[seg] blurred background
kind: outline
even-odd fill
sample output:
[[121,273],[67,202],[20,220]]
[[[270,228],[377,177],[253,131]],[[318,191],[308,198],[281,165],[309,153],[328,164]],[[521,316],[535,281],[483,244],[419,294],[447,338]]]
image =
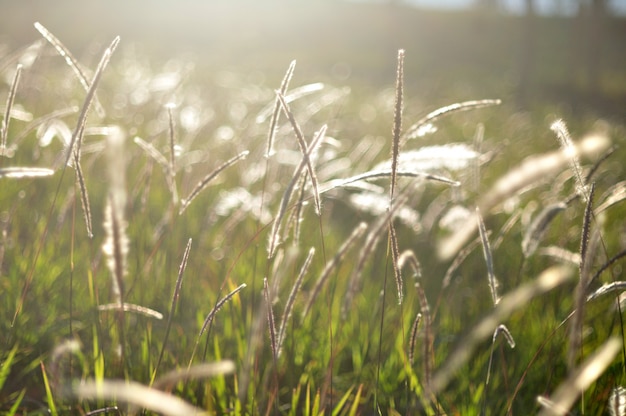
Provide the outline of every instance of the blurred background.
[[183,55],[191,57],[201,71],[228,68],[262,73],[272,79],[279,79],[292,59],[297,59],[299,76],[376,89],[393,84],[397,48],[406,48],[406,92],[436,106],[467,99],[497,97],[519,109],[534,109],[557,105],[565,113],[599,116],[622,123],[626,112],[626,0],[362,0],[249,0],[203,1],[196,0],[20,1],[0,0],[0,54],[7,54],[40,38],[32,23],[40,21],[79,57],[96,56],[115,35],[121,35],[122,47],[137,46],[152,58],[164,60]]

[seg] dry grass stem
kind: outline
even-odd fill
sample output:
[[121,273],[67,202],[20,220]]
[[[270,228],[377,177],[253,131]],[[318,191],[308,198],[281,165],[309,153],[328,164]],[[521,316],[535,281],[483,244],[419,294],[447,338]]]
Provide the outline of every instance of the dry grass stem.
[[325,134],[327,126],[325,124],[316,134],[302,159],[300,163],[296,168],[292,177],[282,196],[278,211],[272,225],[268,247],[268,259],[272,259],[280,242],[279,239],[282,220],[287,210],[291,196],[310,155],[321,143]]
[[493,258],[487,232],[482,217],[478,208],[477,207],[476,214],[480,237],[482,245],[484,258],[487,266],[488,283],[494,306],[496,306],[500,300],[498,293],[499,284],[495,275],[493,263]]
[[325,267],[310,293],[309,299],[303,313],[303,319],[307,316],[313,305],[323,286],[332,272],[340,265],[348,251],[357,240],[364,233],[367,228],[367,223],[361,222],[352,232],[337,251],[333,259]]
[[[478,207],[482,213],[487,214],[496,206],[523,189],[528,189],[531,185],[536,186],[547,177],[551,177],[572,158],[562,150],[528,157],[518,166],[511,170],[497,181],[488,192],[481,197],[478,203]],[[463,225],[451,236],[443,240],[438,247],[439,258],[448,259],[454,256],[477,231],[477,223],[468,221]],[[574,146],[577,156],[592,156],[605,150],[610,146],[610,140],[605,136],[588,136]]]
[[224,170],[235,163],[241,160],[246,158],[250,151],[244,151],[239,154],[221,165],[213,171],[207,175],[196,185],[187,198],[181,200],[181,204],[179,212],[179,215],[183,215],[182,214],[193,200],[197,197],[199,193],[203,191],[213,179],[214,179]]
[[287,325],[292,313],[296,297],[301,287],[304,277],[308,270],[316,250],[312,247],[309,251],[308,255],[291,290],[282,315],[280,327],[278,331],[277,342],[277,358],[281,355],[283,345],[285,337]]
[[[266,157],[271,157],[274,153],[273,147],[274,139],[276,133],[278,121],[280,116],[281,104],[278,95],[275,100],[275,101],[269,126],[267,148],[266,153]],[[288,87],[293,75],[295,68],[296,62],[294,59],[290,64],[281,83],[279,91],[281,95],[285,95]]]
[[559,203],[551,204],[543,209],[532,222],[524,235],[522,242],[522,251],[525,257],[529,257],[535,252],[538,247],[540,242],[545,234],[549,225],[552,221],[559,213],[567,208],[566,204],[562,202],[557,202]]
[[267,278],[264,278],[263,285],[263,294],[265,302],[267,317],[270,342],[271,349],[274,362],[276,362],[278,355],[277,335],[276,331],[275,322],[272,306],[272,293],[271,295],[268,283]]
[[482,342],[492,335],[496,328],[514,312],[521,307],[527,305],[530,300],[551,290],[570,280],[573,276],[572,269],[560,265],[546,270],[534,281],[525,284],[505,295],[489,315],[482,319],[480,323],[474,327],[459,345],[448,357],[443,363],[440,369],[435,373],[432,384],[433,393],[437,393],[447,386],[456,372],[465,364]]
[[[43,25],[35,21],[34,26],[40,33],[55,49],[74,73],[82,86],[86,92],[90,90],[90,84],[87,77],[81,69],[78,62],[71,53],[58,38],[49,31]],[[105,110],[96,97],[93,97],[98,115],[102,117],[105,115]]]
[[398,157],[400,149],[400,138],[402,127],[403,94],[404,62],[404,50],[400,49],[398,52],[397,61],[397,68],[395,92],[394,121],[392,133],[391,177],[390,190],[390,201],[392,201],[395,193],[396,183],[396,173],[398,169]]
[[611,338],[605,343],[572,372],[568,377],[554,392],[550,397],[551,406],[543,408],[538,416],[565,415],[569,414],[571,408],[581,393],[585,391],[597,378],[601,376],[606,369],[612,362],[621,349],[622,342],[616,338]]
[[[319,189],[316,173],[312,164],[310,156],[312,153],[309,149],[301,129],[287,103],[283,95],[277,90],[277,96],[286,115],[292,126],[292,128],[295,134],[308,172],[312,187],[315,206],[315,211],[317,215],[321,215],[321,205]],[[323,129],[326,130],[324,125]]]
[[22,70],[22,65],[18,64],[16,68],[15,74],[8,94],[6,103],[5,112],[2,124],[0,127],[0,155],[7,155],[7,143],[9,127],[11,116],[11,112],[13,105]]
[[173,416],[185,416],[206,414],[203,410],[195,407],[177,397],[132,381],[112,380],[99,380],[95,381],[86,381],[74,385],[72,394],[82,400],[109,400],[124,403],[157,412],[164,415]]

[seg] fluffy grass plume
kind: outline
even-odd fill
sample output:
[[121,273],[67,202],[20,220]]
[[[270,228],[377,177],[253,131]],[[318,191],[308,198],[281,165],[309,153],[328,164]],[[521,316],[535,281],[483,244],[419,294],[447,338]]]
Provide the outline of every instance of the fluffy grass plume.
[[573,315],[570,330],[570,339],[568,353],[568,364],[571,369],[575,366],[577,356],[580,354],[580,349],[582,345],[582,338],[584,311],[587,290],[589,283],[590,274],[589,263],[591,260],[588,256],[589,240],[592,215],[592,206],[595,190],[595,184],[592,183],[588,196],[583,221],[580,246],[579,280],[574,295],[575,300]]
[[588,198],[588,193],[584,179],[578,155],[566,125],[562,119],[559,119],[553,123],[550,128],[554,131],[558,138],[564,153],[567,155],[569,163],[575,178],[577,192],[580,196],[586,202]]

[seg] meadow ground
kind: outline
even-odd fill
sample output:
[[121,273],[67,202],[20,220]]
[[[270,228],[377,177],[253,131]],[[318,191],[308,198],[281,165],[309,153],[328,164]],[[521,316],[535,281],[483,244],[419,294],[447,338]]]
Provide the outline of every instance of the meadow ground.
[[520,91],[524,21],[488,13],[445,13],[388,7],[325,3],[292,8],[283,2],[222,4],[204,6],[188,0],[176,8],[139,3],[81,4],[0,1],[0,59],[2,115],[0,170],[0,411],[12,414],[126,414],[144,408],[156,413],[183,414],[200,410],[215,414],[525,414],[538,411],[597,414],[623,401],[624,367],[621,260],[625,253],[623,144],[626,86],[623,20],[610,20],[604,27],[600,83],[591,91],[586,76],[586,51],[580,21],[553,18],[536,21],[536,48],[529,83]]

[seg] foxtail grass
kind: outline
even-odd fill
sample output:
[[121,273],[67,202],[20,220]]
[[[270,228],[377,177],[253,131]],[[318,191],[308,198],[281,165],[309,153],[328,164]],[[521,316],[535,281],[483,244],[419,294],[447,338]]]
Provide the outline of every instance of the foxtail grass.
[[[80,67],[78,60],[73,55],[69,49],[53,34],[39,22],[35,22],[34,26],[40,33],[55,49],[74,73],[79,82],[86,92],[90,91],[93,81],[89,82],[88,77]],[[97,113],[101,117],[105,116],[105,111],[96,96],[94,97],[94,101]]]
[[270,233],[268,248],[268,259],[273,258],[280,242],[279,239],[282,221],[287,209],[296,184],[309,160],[311,153],[320,145],[324,138],[327,126],[325,124],[315,135],[307,149],[300,163],[296,168],[290,182],[286,187],[280,202],[279,209],[274,219]]
[[271,157],[274,153],[273,149],[275,136],[279,118],[282,106],[279,97],[285,95],[287,91],[295,69],[296,62],[294,59],[290,64],[286,72],[282,81],[276,97],[269,125],[268,138],[267,144],[266,157]]
[[[573,369],[575,365],[582,346],[582,336],[584,313],[584,308],[586,300],[586,294],[590,280],[590,263],[592,259],[588,257],[588,253],[590,238],[590,230],[592,219],[593,208],[592,207],[595,190],[595,184],[592,183],[586,201],[585,213],[583,219],[580,246],[579,280],[575,290],[574,299],[574,307],[573,316],[570,329],[570,336],[568,354],[568,364],[570,369]],[[599,232],[596,237],[599,239]]]
[[283,110],[289,121],[295,134],[301,152],[303,156],[303,160],[308,172],[309,178],[311,182],[315,208],[315,212],[319,217],[321,214],[321,204],[317,176],[311,160],[311,152],[307,144],[300,126],[296,120],[294,115],[284,97],[278,90],[277,95]]
[[394,119],[392,133],[392,140],[391,171],[390,194],[390,200],[393,200],[397,183],[396,174],[398,167],[398,158],[400,150],[400,139],[402,128],[403,95],[404,63],[404,50],[400,49],[398,52],[397,61],[397,68],[395,92]]
[[583,174],[578,156],[569,132],[565,123],[563,120],[559,119],[552,124],[550,128],[554,131],[558,138],[563,151],[569,159],[568,161],[574,175],[576,183],[576,190],[580,197],[586,202],[588,198],[588,192],[586,188],[586,184],[583,178]]
[[241,160],[245,159],[249,153],[249,151],[244,151],[225,162],[203,178],[204,179],[200,180],[187,197],[181,200],[181,204],[179,212],[179,216],[183,213],[194,199],[208,186],[210,182],[214,179],[224,170],[230,166]]

